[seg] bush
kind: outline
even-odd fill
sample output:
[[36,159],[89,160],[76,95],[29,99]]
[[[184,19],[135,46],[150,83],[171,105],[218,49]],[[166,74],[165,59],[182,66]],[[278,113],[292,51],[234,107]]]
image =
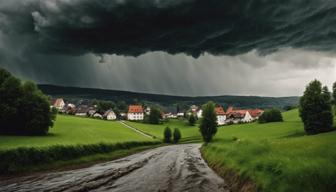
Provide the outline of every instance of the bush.
[[179,129],[177,128],[175,128],[173,134],[173,140],[175,144],[178,143],[181,138],[181,133]]
[[12,149],[4,151],[0,151],[0,173],[3,174],[15,172],[28,167],[38,165],[50,163],[57,161],[65,161],[74,159],[85,156],[112,152],[118,150],[125,149],[129,149],[135,147],[141,146],[154,145],[159,144],[159,142],[128,142],[124,143],[108,144],[104,143],[85,145],[72,145],[68,146],[58,145],[48,147],[38,148],[23,148],[25,147],[20,148]]
[[164,131],[164,142],[167,143],[171,143],[171,139],[172,135],[171,129],[168,127],[166,127]]
[[195,114],[191,114],[188,119],[188,121],[190,126],[194,126],[196,122],[197,119],[196,118],[194,115]]
[[283,120],[283,119],[282,115],[280,111],[276,109],[272,109],[267,111],[266,111],[260,116],[258,120],[260,124],[261,123],[276,122],[282,122]]
[[303,96],[301,97],[300,102],[300,109],[299,107],[300,116],[304,124],[305,131],[309,134],[315,134],[332,130],[333,122],[333,117],[331,101],[331,94],[326,86],[322,88],[322,84],[318,81],[314,80],[307,86]]
[[50,110],[50,104],[47,97],[38,89],[34,83],[30,82],[26,82],[22,84],[20,80],[14,77],[8,72],[5,70],[0,68],[0,133],[4,134],[25,135],[45,135],[48,133],[49,127],[52,127],[56,116],[55,113]]

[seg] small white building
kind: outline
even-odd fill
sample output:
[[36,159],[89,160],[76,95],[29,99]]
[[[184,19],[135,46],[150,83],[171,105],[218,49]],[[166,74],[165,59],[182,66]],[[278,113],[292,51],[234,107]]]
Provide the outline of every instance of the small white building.
[[57,99],[53,101],[52,105],[53,107],[58,109],[59,110],[63,109],[65,107],[65,103],[63,99],[61,98],[57,98]]
[[128,109],[127,118],[128,120],[133,121],[140,121],[144,119],[144,111],[142,106],[140,105],[130,105]]
[[116,120],[117,116],[116,118],[116,115],[112,109],[108,110],[103,114],[104,119],[109,120]]
[[217,117],[217,123],[218,125],[222,125],[226,124],[226,114],[224,110],[221,106],[217,106],[216,105],[215,110]]
[[197,118],[202,118],[202,116],[203,110],[201,109],[199,109],[196,113]]

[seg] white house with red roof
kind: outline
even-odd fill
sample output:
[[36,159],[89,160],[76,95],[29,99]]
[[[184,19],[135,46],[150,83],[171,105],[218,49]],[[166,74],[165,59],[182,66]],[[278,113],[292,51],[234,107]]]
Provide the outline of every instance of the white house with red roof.
[[241,122],[246,123],[251,122],[259,118],[259,117],[263,112],[263,110],[259,109],[234,109],[233,107],[229,107],[226,113],[227,117],[227,124],[228,122],[237,123]]
[[63,99],[62,98],[58,98],[54,100],[52,100],[52,105],[53,107],[58,109],[59,110],[63,109],[65,105],[65,103]]
[[222,125],[226,124],[226,114],[222,106],[218,105],[215,107],[215,111],[217,116],[217,123],[218,125]]
[[128,108],[127,119],[133,121],[140,121],[144,119],[144,111],[142,106],[140,105],[130,105]]

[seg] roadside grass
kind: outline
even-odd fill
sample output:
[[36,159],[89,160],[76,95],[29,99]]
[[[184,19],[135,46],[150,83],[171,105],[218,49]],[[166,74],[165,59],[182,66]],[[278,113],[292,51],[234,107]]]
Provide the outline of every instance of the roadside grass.
[[110,160],[137,152],[143,150],[160,146],[161,142],[144,141],[146,142],[130,142],[110,144],[100,143],[101,144],[78,145],[69,145],[65,146],[59,145],[43,147],[23,147],[1,151],[0,152],[0,175],[8,175],[18,173],[22,174],[22,173],[52,169],[67,168],[64,166],[68,166],[71,168],[80,167],[100,161]]
[[283,113],[284,122],[261,124],[256,123],[227,126],[219,129],[214,141],[201,149],[202,154],[210,166],[214,168],[218,173],[228,179],[231,186],[234,190],[249,191],[253,182],[256,185],[251,187],[256,191],[333,191],[336,187],[336,151],[334,147],[336,144],[336,131],[310,136],[306,135],[296,109]]
[[118,122],[112,121],[107,121],[63,115],[58,115],[55,125],[47,136],[0,136],[0,175],[19,174],[43,170],[64,168],[64,166],[79,167],[99,161],[109,160],[124,156],[146,149],[153,148],[159,146],[161,142],[144,136],[126,127]]
[[127,121],[126,123],[131,126],[136,128],[144,132],[154,136],[162,140],[163,138],[163,134],[164,130],[167,126],[171,128],[172,130],[175,128],[179,128],[181,132],[182,137],[181,138],[180,143],[193,143],[202,142],[201,137],[197,123],[195,126],[190,126],[186,120],[174,119],[169,120],[169,121],[162,124],[156,125],[137,122],[133,122]]
[[0,136],[0,150],[21,147],[39,147],[55,145],[72,145],[83,144],[108,143],[112,143],[132,141],[151,141],[151,139],[143,136],[125,127],[118,122],[112,121],[97,120],[88,118],[75,117],[75,116],[58,115],[54,127],[50,129],[49,135],[45,136]]

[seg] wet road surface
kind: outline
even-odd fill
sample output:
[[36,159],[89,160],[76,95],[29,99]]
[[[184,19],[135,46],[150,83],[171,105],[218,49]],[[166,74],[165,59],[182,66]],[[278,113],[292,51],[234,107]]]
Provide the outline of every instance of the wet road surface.
[[99,164],[86,168],[69,171],[56,172],[45,174],[30,176],[2,181],[0,181],[0,191],[11,191],[15,192],[28,191],[32,191],[36,192],[41,191],[67,191],[71,192],[76,191],[92,191],[103,192],[107,191],[118,192],[130,191],[131,192],[173,192],[188,191],[192,192],[205,191],[217,192],[218,191],[228,191],[224,180],[215,174],[207,165],[201,157],[199,150],[201,144],[187,144],[185,145],[175,145],[162,147],[155,149],[146,151],[117,160]]

